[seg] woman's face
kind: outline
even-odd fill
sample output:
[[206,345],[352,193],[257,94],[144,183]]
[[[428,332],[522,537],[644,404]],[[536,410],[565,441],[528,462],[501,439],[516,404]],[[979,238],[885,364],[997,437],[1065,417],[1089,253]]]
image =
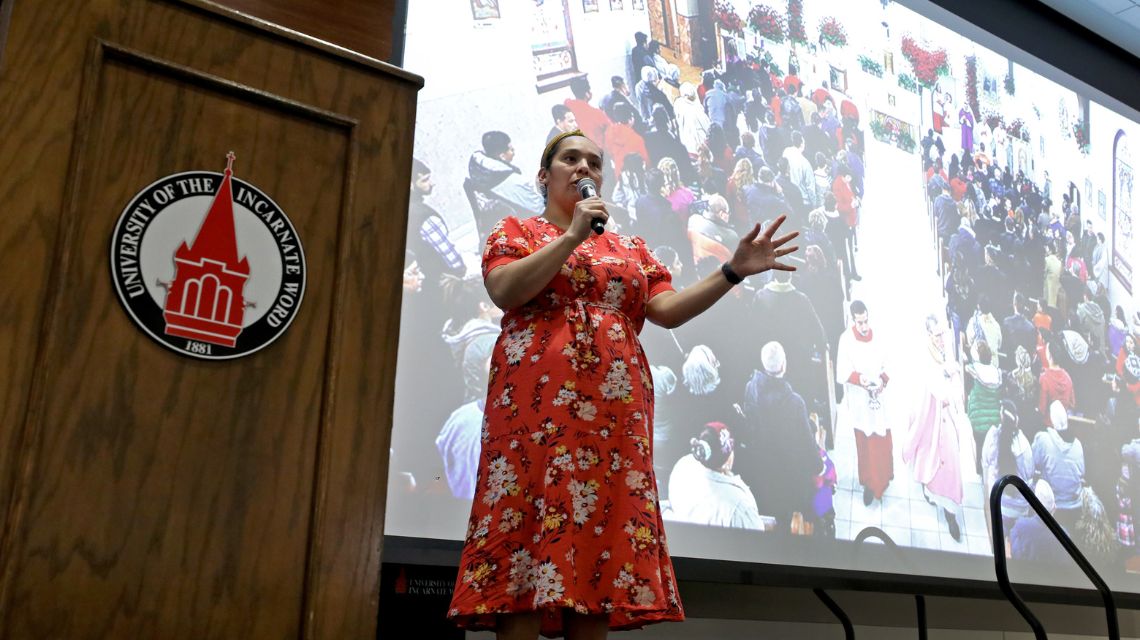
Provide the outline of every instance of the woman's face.
[[562,141],[554,155],[549,169],[543,168],[539,170],[538,181],[546,186],[548,202],[568,211],[581,199],[577,187],[578,181],[586,177],[592,178],[600,190],[602,183],[602,151],[595,143],[582,136],[571,136]]

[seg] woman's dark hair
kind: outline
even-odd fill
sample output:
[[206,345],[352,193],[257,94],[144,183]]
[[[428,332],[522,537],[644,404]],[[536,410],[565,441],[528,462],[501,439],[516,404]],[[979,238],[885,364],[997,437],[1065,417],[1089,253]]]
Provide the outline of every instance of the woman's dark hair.
[[1015,402],[1005,398],[1000,404],[1001,418],[999,429],[997,446],[998,450],[997,468],[999,477],[1018,473],[1016,459],[1012,450],[1013,443],[1019,432],[1019,421],[1018,412]]
[[708,468],[714,470],[720,470],[726,463],[734,448],[734,441],[727,427],[722,423],[713,422],[707,424],[696,438],[690,439],[691,452],[694,458]]

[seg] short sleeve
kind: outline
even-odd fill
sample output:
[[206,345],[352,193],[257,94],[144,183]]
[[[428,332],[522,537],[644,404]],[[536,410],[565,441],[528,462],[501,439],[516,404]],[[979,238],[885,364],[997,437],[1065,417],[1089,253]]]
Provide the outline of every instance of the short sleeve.
[[487,238],[482,257],[482,273],[484,278],[495,268],[509,263],[529,255],[534,251],[528,233],[518,218],[512,216],[508,216],[499,221]]
[[675,290],[672,284],[672,276],[669,271],[646,246],[644,240],[639,237],[634,236],[640,254],[642,269],[648,279],[648,300],[663,292]]

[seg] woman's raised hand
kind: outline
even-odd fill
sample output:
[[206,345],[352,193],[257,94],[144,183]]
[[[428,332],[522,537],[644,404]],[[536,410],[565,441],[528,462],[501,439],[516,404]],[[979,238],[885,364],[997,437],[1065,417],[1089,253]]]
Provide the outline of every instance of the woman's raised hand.
[[756,224],[752,230],[742,238],[729,264],[732,270],[742,278],[772,269],[787,271],[795,271],[796,267],[779,261],[799,249],[796,245],[784,246],[799,235],[798,231],[774,238],[776,232],[786,219],[787,215],[782,215],[761,232],[761,224]]

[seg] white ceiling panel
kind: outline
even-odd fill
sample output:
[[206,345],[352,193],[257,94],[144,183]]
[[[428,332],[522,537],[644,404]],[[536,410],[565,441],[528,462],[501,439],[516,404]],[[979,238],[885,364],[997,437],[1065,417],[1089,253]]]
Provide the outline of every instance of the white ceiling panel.
[[1130,0],[1092,0],[1087,4],[1093,4],[1109,12],[1114,14],[1135,6],[1135,3]]
[[1049,6],[1135,56],[1140,58],[1140,0],[1038,0],[1042,3]]

